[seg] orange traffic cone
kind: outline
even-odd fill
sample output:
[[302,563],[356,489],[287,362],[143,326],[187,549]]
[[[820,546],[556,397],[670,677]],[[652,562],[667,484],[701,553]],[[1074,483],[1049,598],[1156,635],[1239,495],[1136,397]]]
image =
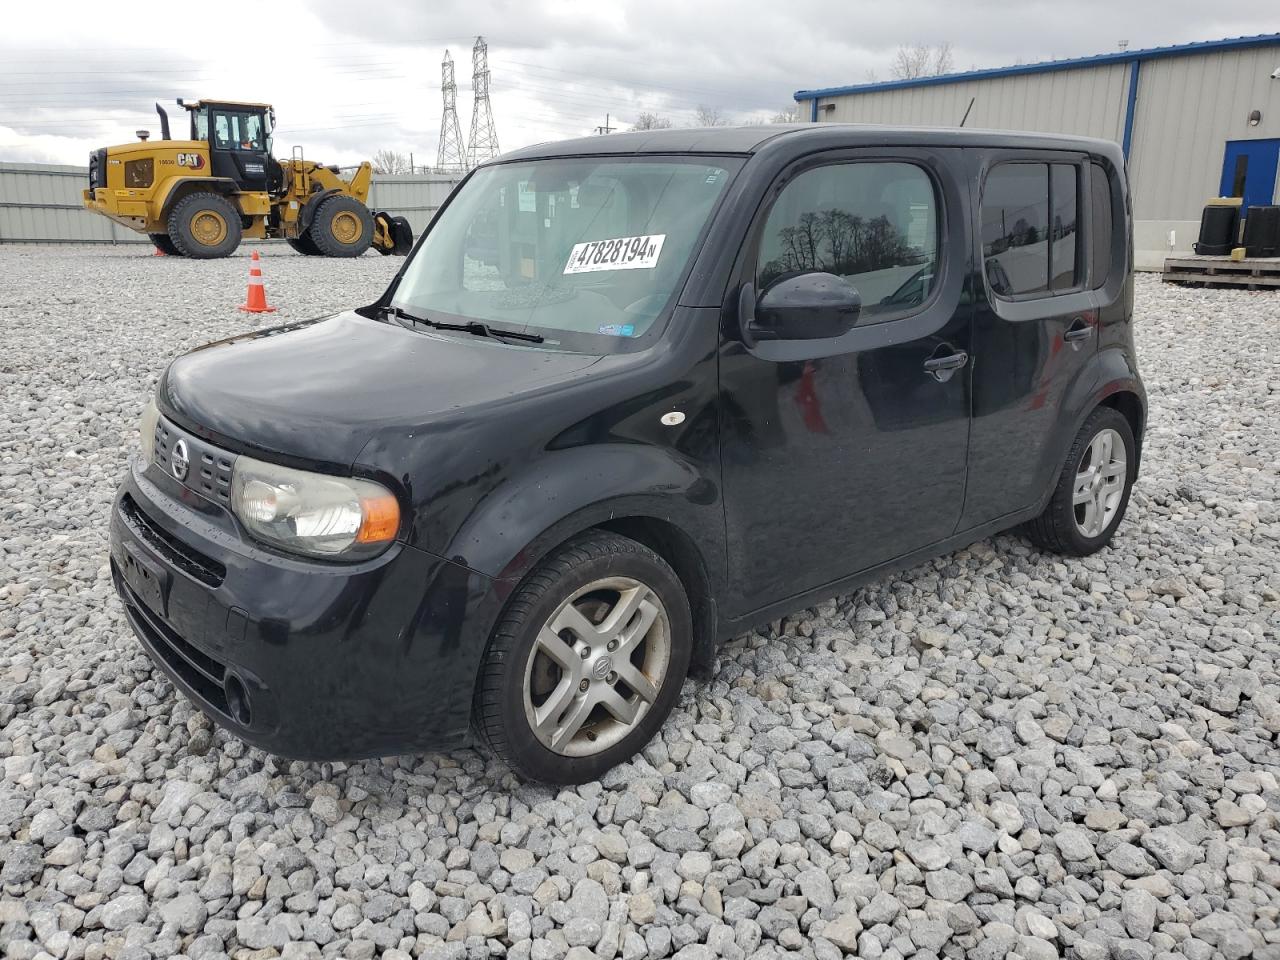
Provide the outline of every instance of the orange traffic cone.
[[153,256],[166,256],[163,250],[162,251],[157,245],[154,250]]
[[260,259],[258,251],[254,250],[252,254],[249,275],[246,303],[239,306],[239,310],[243,312],[256,313],[275,312],[277,308],[269,306],[267,303],[260,265]]

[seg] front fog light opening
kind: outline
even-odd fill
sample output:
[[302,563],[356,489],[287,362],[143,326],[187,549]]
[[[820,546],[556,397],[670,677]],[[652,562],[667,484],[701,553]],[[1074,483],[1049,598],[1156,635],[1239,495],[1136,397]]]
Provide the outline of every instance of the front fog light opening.
[[250,727],[252,720],[252,714],[248,692],[244,684],[236,674],[229,672],[224,681],[224,692],[228,707],[228,713],[235,722],[244,727]]

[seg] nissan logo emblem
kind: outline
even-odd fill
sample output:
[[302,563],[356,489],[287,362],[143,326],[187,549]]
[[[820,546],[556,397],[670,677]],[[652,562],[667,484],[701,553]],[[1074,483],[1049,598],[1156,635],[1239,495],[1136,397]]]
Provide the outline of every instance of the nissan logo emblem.
[[170,468],[173,475],[179,481],[185,480],[188,473],[190,462],[188,448],[185,440],[179,439],[175,444],[172,450],[170,460]]

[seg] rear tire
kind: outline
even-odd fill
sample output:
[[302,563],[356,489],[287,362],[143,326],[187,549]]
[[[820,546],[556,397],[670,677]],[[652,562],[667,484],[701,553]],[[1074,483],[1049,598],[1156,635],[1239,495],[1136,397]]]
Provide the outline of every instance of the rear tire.
[[322,255],[333,257],[357,257],[366,252],[372,243],[374,235],[374,223],[372,215],[364,204],[349,196],[333,196],[321,203],[306,233]]
[[307,256],[322,256],[321,252],[316,246],[308,234],[305,232],[296,239],[287,238],[286,241],[290,247],[300,254]]
[[1126,511],[1136,473],[1136,446],[1129,422],[1121,413],[1111,407],[1098,407],[1085,421],[1072,444],[1053,494],[1041,515],[1026,525],[1025,530],[1030,539],[1040,547],[1063,555],[1086,556],[1099,550],[1111,540]]
[[556,784],[580,784],[594,780],[644,747],[664,723],[677,700],[689,666],[692,644],[692,619],[685,589],[671,567],[648,547],[620,536],[597,531],[575,538],[537,565],[517,588],[495,628],[479,674],[473,707],[473,725],[479,739],[500,759],[524,778]]
[[148,235],[154,246],[164,254],[170,256],[183,256],[171,239],[167,234],[161,233],[157,233]]
[[242,236],[241,218],[237,209],[225,197],[209,192],[197,192],[184,197],[175,204],[167,220],[169,236],[180,254],[196,259],[213,259],[227,257],[239,246]]

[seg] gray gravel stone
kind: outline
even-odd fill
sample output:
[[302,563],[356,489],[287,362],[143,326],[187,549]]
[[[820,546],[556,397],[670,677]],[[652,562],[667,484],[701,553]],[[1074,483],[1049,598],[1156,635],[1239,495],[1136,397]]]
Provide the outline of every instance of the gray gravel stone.
[[[105,523],[145,398],[169,355],[258,325],[232,308],[244,284],[245,257],[205,262],[149,257],[145,248],[0,247],[0,313],[6,336],[0,438],[0,932],[10,956],[142,960],[146,956],[360,958],[683,958],[992,957],[1171,960],[1277,959],[1280,690],[1280,367],[1274,294],[1181,289],[1138,277],[1135,332],[1152,405],[1139,482],[1113,545],[1089,559],[1052,557],[1005,533],[740,636],[721,648],[712,680],[690,684],[655,743],[597,783],[565,791],[518,783],[490,759],[469,750],[345,764],[301,764],[267,756],[210,725],[152,665],[128,631],[110,584]],[[342,262],[303,257],[266,245],[267,285],[286,322],[373,300],[401,262],[372,256]]]

